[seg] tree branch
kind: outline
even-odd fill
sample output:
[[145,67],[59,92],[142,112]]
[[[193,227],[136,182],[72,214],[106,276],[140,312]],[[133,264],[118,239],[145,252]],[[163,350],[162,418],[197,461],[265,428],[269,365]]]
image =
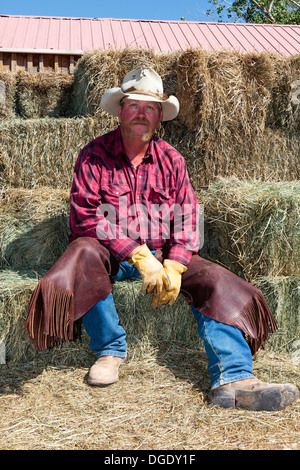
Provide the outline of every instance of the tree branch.
[[[250,0],[250,2],[254,4],[272,23],[275,23],[275,20],[272,15],[270,11],[267,10],[262,6],[255,0]],[[273,1],[270,3],[273,4]]]
[[297,2],[293,0],[289,0],[290,2],[299,8],[300,8],[300,4]]
[[271,0],[268,11],[271,16],[272,12],[271,14],[273,7],[273,5],[275,0]]
[[[276,22],[272,14],[272,10],[274,5],[274,1],[276,0],[271,0],[268,10],[261,5],[255,0],[250,0],[250,2],[256,6],[272,23],[276,23]],[[294,0],[287,0],[291,3],[297,7],[300,8],[300,4]]]
[[[246,3],[250,2],[253,5],[272,23],[276,23],[276,21],[272,14],[272,12],[276,0],[271,0],[268,8],[267,8],[260,4],[260,0],[246,0]],[[220,0],[215,4],[219,5],[223,4],[228,11],[228,5],[232,7],[235,4],[227,0]],[[234,11],[235,13],[240,15],[240,17],[245,17],[244,13],[239,7],[235,6],[234,9],[231,8],[230,12]],[[215,21],[219,21],[211,15],[215,12],[208,11],[209,13],[198,9],[198,11],[214,20]],[[300,8],[300,3],[295,0],[287,0],[298,8]],[[210,4],[213,0],[209,0]]]

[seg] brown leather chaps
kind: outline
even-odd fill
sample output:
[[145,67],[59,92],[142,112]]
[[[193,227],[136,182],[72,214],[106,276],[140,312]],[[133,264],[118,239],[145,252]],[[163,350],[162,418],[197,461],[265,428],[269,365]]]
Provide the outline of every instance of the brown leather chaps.
[[[119,263],[100,242],[93,238],[78,238],[69,244],[65,252],[39,282],[32,295],[25,327],[29,335],[30,341],[40,350],[51,348],[60,341],[68,341],[78,338],[80,319],[86,313],[99,301],[107,297],[112,291],[112,281],[119,268]],[[277,326],[261,291],[241,278],[226,269],[195,254],[189,263],[187,271],[182,275],[181,293],[185,296],[187,302],[194,305],[201,313],[219,322],[234,326],[243,331],[253,354],[260,348]],[[162,261],[164,255],[163,250],[158,250],[155,256]]]

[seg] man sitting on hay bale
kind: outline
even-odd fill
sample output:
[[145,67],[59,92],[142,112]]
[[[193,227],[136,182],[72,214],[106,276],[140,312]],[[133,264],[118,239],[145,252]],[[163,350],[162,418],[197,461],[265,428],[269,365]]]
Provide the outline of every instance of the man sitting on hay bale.
[[212,402],[226,408],[240,407],[252,410],[280,410],[293,402],[299,396],[295,385],[263,383],[253,376],[252,356],[276,328],[276,324],[260,290],[224,268],[199,257],[198,202],[189,180],[185,160],[173,147],[152,134],[161,122],[174,119],[180,110],[177,97],[164,95],[161,77],[154,71],[145,67],[138,67],[126,75],[120,88],[112,88],[105,93],[101,101],[102,109],[119,118],[120,124],[117,129],[95,139],[82,149],[76,162],[70,202],[70,243],[66,251],[39,283],[32,296],[26,326],[31,340],[39,350],[52,347],[59,341],[73,340],[78,332],[77,325],[81,319],[90,339],[91,350],[96,351],[98,359],[89,371],[88,384],[99,386],[108,385],[117,381],[120,364],[125,362],[127,355],[126,334],[119,321],[112,294],[112,282],[139,276],[142,280],[142,293],[152,294],[152,308],[168,303],[172,306],[180,292],[185,296],[197,321],[199,333],[204,342],[209,362],[208,366],[211,377],[211,394]]

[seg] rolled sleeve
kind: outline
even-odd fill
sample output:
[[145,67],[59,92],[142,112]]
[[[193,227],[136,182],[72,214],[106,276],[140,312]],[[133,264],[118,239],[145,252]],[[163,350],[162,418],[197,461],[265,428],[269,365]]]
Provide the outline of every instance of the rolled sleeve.
[[179,245],[175,245],[170,248],[170,249],[168,253],[167,258],[178,262],[186,266],[188,265],[191,260],[192,256],[192,252]]
[[133,250],[139,246],[140,246],[140,244],[133,240],[129,238],[125,238],[127,239],[122,239],[118,240],[118,239],[111,240],[105,243],[102,242],[109,250],[116,259],[120,262],[124,261]]

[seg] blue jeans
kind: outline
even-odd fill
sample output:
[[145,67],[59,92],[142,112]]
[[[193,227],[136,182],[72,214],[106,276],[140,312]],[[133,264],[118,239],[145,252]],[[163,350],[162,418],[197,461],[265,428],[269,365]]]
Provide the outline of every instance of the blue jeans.
[[[203,341],[208,359],[208,369],[210,373],[211,383],[212,389],[225,384],[243,379],[254,377],[252,369],[252,357],[250,349],[245,339],[242,331],[237,328],[213,320],[202,314],[192,305],[192,311],[197,322],[198,326],[198,332]],[[90,338],[90,346],[91,350],[96,351],[97,357],[105,355],[111,355],[119,357],[125,357],[127,353],[126,333],[119,321],[112,294],[109,294],[109,296],[99,302],[82,317],[83,324]],[[140,274],[136,268],[126,261],[120,264],[120,269],[117,275],[114,279],[114,282],[124,280],[130,278],[140,278]]]

